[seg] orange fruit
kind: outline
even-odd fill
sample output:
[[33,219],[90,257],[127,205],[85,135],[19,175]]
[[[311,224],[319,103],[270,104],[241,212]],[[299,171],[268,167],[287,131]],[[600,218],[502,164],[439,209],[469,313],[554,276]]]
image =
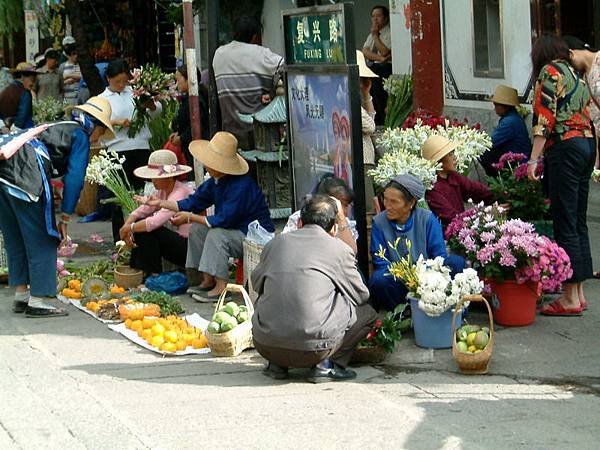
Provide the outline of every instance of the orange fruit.
[[165,340],[169,342],[174,343],[178,340],[178,334],[176,331],[172,330],[169,330],[164,333]]
[[146,329],[150,329],[155,324],[156,320],[154,319],[147,318],[143,318],[142,323],[143,328]]
[[152,333],[151,329],[143,329],[141,335],[142,338],[148,342],[152,339],[153,336]]
[[206,337],[202,335],[201,336],[192,340],[192,347],[195,349],[199,349],[208,347],[208,341]]
[[160,336],[162,337],[165,331],[165,327],[161,324],[159,323],[155,323],[151,328],[152,334],[155,336]]
[[140,320],[133,320],[131,324],[131,330],[138,332],[138,331],[142,329],[142,321]]
[[180,351],[185,350],[187,346],[188,346],[187,341],[180,339],[182,340],[178,340],[175,344],[178,351]]
[[171,342],[166,342],[162,344],[163,345],[159,348],[163,351],[173,353],[177,351],[177,348],[175,344]]
[[126,328],[131,329],[132,320],[131,318],[127,318],[124,323],[126,327]]
[[156,335],[154,336],[153,336],[150,343],[151,345],[160,349],[161,347],[164,343],[164,337],[161,335]]
[[140,308],[140,309],[137,308],[135,309],[130,310],[129,315],[130,318],[135,321],[136,320],[142,320],[144,317],[144,313],[143,309]]

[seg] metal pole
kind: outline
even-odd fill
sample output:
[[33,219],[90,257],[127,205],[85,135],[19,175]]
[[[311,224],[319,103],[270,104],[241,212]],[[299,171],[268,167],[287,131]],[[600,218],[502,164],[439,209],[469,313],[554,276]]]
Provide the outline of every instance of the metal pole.
[[218,29],[219,15],[219,0],[207,0],[207,27],[208,37],[209,87],[208,91],[209,95],[209,105],[210,113],[209,118],[210,136],[212,136],[221,129],[220,112],[220,108],[218,100],[218,93],[214,75],[213,62],[214,55],[219,43],[219,33]]
[[[191,127],[193,140],[201,139],[201,129],[200,108],[198,96],[198,84],[196,56],[194,29],[193,9],[192,0],[183,0],[184,32],[184,40],[185,56],[187,68],[189,104]],[[202,165],[194,161],[194,165],[196,174],[196,183],[199,184],[203,179],[204,171]]]

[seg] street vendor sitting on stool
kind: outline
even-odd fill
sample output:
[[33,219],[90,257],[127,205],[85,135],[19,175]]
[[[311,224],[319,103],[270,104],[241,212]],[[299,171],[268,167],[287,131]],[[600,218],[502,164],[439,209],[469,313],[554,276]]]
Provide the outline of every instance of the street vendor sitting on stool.
[[[174,226],[169,222],[175,213],[169,210],[143,204],[148,200],[144,197],[136,196],[135,199],[142,205],[132,212],[119,232],[120,238],[133,247],[130,262],[131,267],[143,270],[146,275],[156,274],[162,272],[162,258],[180,267],[185,267],[187,248],[187,240],[191,224],[184,223],[179,226]],[[177,164],[177,155],[169,150],[162,149],[153,152],[148,159],[148,164],[134,170],[134,174],[139,178],[151,180],[156,190],[152,198],[170,201],[179,201],[191,195],[193,191],[188,185],[177,180],[180,175],[190,172],[192,167]]]
[[[398,261],[410,254],[413,264],[422,255],[426,260],[440,256],[445,258],[445,265],[451,269],[452,276],[465,268],[465,259],[457,255],[448,255],[439,219],[431,211],[417,206],[417,201],[423,198],[425,190],[421,181],[412,175],[406,174],[397,176],[387,184],[384,190],[384,210],[373,218],[370,250],[374,271],[369,281],[369,287],[374,305],[379,309],[391,311],[400,303],[405,302],[408,291],[405,285],[388,274],[389,262],[378,256],[380,249],[385,250],[385,257],[390,261]],[[397,248],[393,250],[396,242]]]
[[356,373],[346,368],[357,344],[366,336],[376,317],[375,312],[368,304],[369,293],[356,267],[354,254],[349,246],[335,237],[338,230],[336,201],[329,196],[317,195],[308,200],[301,210],[299,229],[285,234],[278,235],[265,246],[259,263],[252,273],[252,283],[258,294],[252,321],[254,343],[257,350],[270,363],[263,373],[275,379],[285,379],[289,368],[310,368],[307,381],[316,382],[354,379]]
[[[249,169],[247,162],[237,154],[238,142],[233,134],[226,132],[217,132],[210,141],[196,140],[191,142],[190,151],[194,158],[201,162],[211,177],[202,183],[190,197],[176,202],[156,199],[149,199],[146,204],[177,211],[171,222],[178,226],[185,223],[192,223],[188,240],[186,268],[194,269],[202,273],[203,280],[193,293],[193,298],[200,302],[209,302],[216,301],[226,286],[229,278],[229,258],[243,258],[243,241],[248,230],[248,225],[256,219],[268,232],[274,232],[274,225],[263,192],[247,173]],[[214,215],[206,216],[199,214],[214,205]]]

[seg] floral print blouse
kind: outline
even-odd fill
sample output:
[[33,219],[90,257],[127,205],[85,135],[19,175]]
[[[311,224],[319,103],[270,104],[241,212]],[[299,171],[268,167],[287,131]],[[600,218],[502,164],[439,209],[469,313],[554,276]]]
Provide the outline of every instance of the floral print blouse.
[[569,64],[561,60],[556,60],[543,67],[536,82],[533,105],[534,114],[532,131],[534,136],[542,136],[547,139],[546,148],[557,142],[577,137],[592,137],[591,125],[589,109],[590,93],[585,81],[577,76]]
[[600,52],[597,52],[592,65],[590,71],[586,76],[586,80],[588,84],[591,93],[592,99],[590,103],[590,113],[591,119],[595,127],[597,136],[600,136],[600,107],[597,105],[600,104]]

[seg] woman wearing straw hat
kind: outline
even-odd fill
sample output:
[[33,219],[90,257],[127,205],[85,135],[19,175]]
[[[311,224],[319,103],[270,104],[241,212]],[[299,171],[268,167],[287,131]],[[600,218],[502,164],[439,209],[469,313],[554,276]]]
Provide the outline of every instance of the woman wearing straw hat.
[[[5,152],[11,145],[20,149],[0,163],[0,228],[5,237],[5,243],[8,259],[10,285],[16,287],[13,311],[17,313],[25,312],[27,317],[50,317],[67,315],[65,311],[48,303],[48,299],[56,295],[56,270],[57,244],[67,238],[69,219],[74,210],[84,183],[84,178],[88,161],[90,143],[96,142],[104,133],[113,133],[110,121],[111,109],[107,101],[98,97],[93,97],[85,104],[73,107],[71,114],[74,121],[42,126],[27,133],[43,133],[37,138],[33,137],[23,145],[19,135],[5,136],[1,147]],[[63,178],[64,185],[62,206],[58,227],[55,223],[50,178],[55,172]],[[57,141],[56,136],[62,136],[62,142]]]
[[[120,238],[131,245],[135,244],[131,254],[130,266],[142,270],[147,275],[156,274],[162,272],[162,257],[181,268],[186,263],[187,239],[189,234],[190,224],[185,223],[178,226],[171,226],[170,220],[175,212],[143,204],[131,213],[120,231]],[[160,200],[177,201],[187,198],[193,191],[188,185],[177,180],[178,177],[191,171],[191,167],[178,164],[176,155],[172,151],[161,149],[151,153],[147,165],[134,170],[134,174],[139,178],[151,180],[156,190],[152,197]],[[142,203],[146,203],[146,198],[135,196],[136,200]]]
[[444,228],[448,226],[453,219],[465,210],[464,203],[470,199],[477,203],[482,201],[490,204],[494,199],[493,194],[487,186],[460,174],[456,170],[456,161],[454,152],[457,144],[440,135],[432,135],[423,144],[421,150],[422,157],[441,167],[437,172],[437,179],[431,190],[426,192],[425,198],[430,209],[440,220]]
[[493,176],[497,174],[497,170],[493,167],[499,160],[502,155],[509,152],[526,154],[528,158],[531,153],[531,143],[528,131],[524,121],[516,109],[519,103],[517,90],[509,86],[499,85],[491,99],[493,103],[495,112],[500,118],[498,125],[492,134],[492,148],[482,155],[480,159],[482,165],[488,175]]
[[20,129],[25,129],[33,126],[32,111],[32,96],[31,92],[35,84],[37,73],[36,69],[33,65],[26,62],[20,62],[15,69],[10,71],[13,75],[14,79],[0,94],[0,117],[4,122],[6,127],[10,129],[12,125]]
[[[217,132],[210,141],[196,140],[190,144],[190,150],[194,158],[203,164],[211,178],[201,184],[191,196],[178,202],[154,199],[147,200],[146,204],[179,212],[172,219],[172,224],[192,223],[188,243],[186,267],[203,273],[203,280],[193,295],[196,300],[202,302],[216,301],[226,286],[229,275],[228,261],[230,257],[239,258],[243,256],[242,244],[248,229],[248,224],[257,219],[262,227],[271,232],[275,230],[263,192],[248,174],[248,163],[237,154],[238,142],[233,134],[226,132]],[[205,216],[199,214],[214,204],[215,215]]]

